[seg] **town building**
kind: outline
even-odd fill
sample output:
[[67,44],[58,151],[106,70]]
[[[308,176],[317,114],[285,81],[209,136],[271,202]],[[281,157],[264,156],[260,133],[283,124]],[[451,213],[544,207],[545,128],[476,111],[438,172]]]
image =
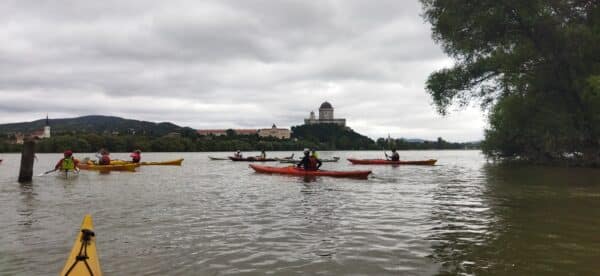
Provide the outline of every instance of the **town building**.
[[51,136],[51,129],[50,127],[48,115],[47,114],[45,125],[43,130],[42,139],[45,138],[50,138]]
[[20,132],[12,133],[14,134],[9,135],[10,139],[10,142],[14,144],[23,144],[26,139],[43,139],[50,138],[51,136],[51,129],[48,116],[47,116],[45,121],[45,125],[43,129],[40,129],[32,132],[28,134],[24,134]]
[[223,136],[227,135],[228,131],[233,131],[233,134],[238,135],[257,135],[260,137],[273,137],[281,139],[290,139],[291,135],[291,130],[284,128],[277,128],[274,123],[271,128],[255,129],[201,129],[197,130],[197,134],[203,136]]
[[197,129],[197,134],[202,136],[206,136],[210,135],[215,136],[222,136],[227,135],[227,131],[230,130],[236,135],[254,135],[258,134],[258,130],[256,129],[199,129],[198,131]]
[[328,101],[323,102],[319,108],[319,117],[316,119],[314,111],[311,111],[309,117],[304,120],[305,125],[324,124],[336,124],[342,126],[346,126],[346,119],[338,119],[334,118],[334,108]]
[[277,128],[275,124],[273,124],[271,128],[259,129],[258,132],[259,137],[274,137],[280,139],[290,139],[291,137],[291,132],[289,129],[283,128]]

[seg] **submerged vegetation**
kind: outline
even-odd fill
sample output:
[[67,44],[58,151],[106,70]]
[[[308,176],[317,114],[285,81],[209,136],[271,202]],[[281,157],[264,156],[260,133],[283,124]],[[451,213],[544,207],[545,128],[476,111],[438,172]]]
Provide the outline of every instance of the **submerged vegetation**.
[[530,162],[548,164],[560,162],[585,166],[600,166],[600,1],[572,1],[568,0],[550,1],[537,0],[527,1],[493,0],[472,1],[460,0],[447,1],[433,0],[421,0],[424,8],[424,16],[432,25],[434,39],[442,45],[446,53],[455,59],[455,65],[451,68],[443,69],[431,74],[427,82],[427,88],[439,112],[444,115],[450,106],[456,104],[464,106],[474,102],[480,102],[483,108],[489,110],[489,127],[486,131],[482,149],[489,157],[522,160]]

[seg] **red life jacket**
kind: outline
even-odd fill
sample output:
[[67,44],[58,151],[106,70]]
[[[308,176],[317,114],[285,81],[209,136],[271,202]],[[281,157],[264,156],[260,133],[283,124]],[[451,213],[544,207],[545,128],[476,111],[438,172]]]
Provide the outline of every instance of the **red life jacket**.
[[99,163],[101,164],[99,165],[110,165],[110,159],[109,155],[102,155],[102,156]]
[[135,152],[130,155],[131,158],[132,156],[132,162],[136,163],[140,162],[141,158],[141,155],[139,153]]
[[313,157],[310,157],[309,160],[308,164],[308,168],[305,168],[305,170],[317,170],[317,159]]

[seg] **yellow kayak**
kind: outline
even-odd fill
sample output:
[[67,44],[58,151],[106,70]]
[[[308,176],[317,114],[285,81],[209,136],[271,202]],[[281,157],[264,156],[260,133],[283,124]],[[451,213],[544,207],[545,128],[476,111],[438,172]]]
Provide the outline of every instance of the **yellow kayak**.
[[166,161],[152,162],[141,162],[141,165],[171,165],[180,166],[182,163],[184,159],[182,158],[180,159]]
[[65,276],[69,275],[73,276],[88,275],[100,276],[102,273],[96,248],[96,241],[95,234],[93,231],[93,223],[91,215],[85,215],[81,226],[81,230],[78,235],[72,248],[70,254],[60,275]]
[[183,158],[179,159],[166,161],[150,162],[146,162],[134,163],[130,161],[120,160],[111,160],[111,165],[121,165],[128,164],[145,165],[171,165],[180,166],[182,163],[184,159]]
[[87,163],[89,164],[79,164],[78,167],[83,170],[94,170],[103,172],[114,171],[130,171],[132,172],[136,170],[134,169],[140,165],[138,164],[134,164],[106,165],[99,165],[91,164]]

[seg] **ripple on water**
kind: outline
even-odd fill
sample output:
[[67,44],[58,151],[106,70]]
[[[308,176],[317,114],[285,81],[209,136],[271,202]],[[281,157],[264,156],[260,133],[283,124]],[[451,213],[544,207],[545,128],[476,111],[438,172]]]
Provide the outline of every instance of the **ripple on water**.
[[[0,235],[0,275],[53,275],[62,267],[84,213],[91,213],[94,217],[101,261],[105,275],[212,275],[216,274],[337,275],[422,275],[449,274],[515,274],[546,275],[572,271],[589,274],[600,254],[597,232],[600,214],[596,197],[600,190],[587,180],[564,176],[565,172],[551,172],[552,178],[544,177],[545,170],[507,170],[487,165],[479,153],[467,151],[405,151],[401,156],[411,159],[438,158],[439,166],[357,166],[344,162],[324,164],[327,169],[372,169],[374,176],[367,180],[324,178],[304,179],[295,177],[255,174],[245,164],[226,161],[209,161],[205,153],[186,153],[144,154],[146,160],[160,160],[183,156],[185,160],[183,167],[142,167],[137,173],[112,173],[105,176],[86,171],[75,181],[67,183],[52,177],[36,178],[32,185],[18,185],[10,170],[18,156],[6,155],[0,171],[0,224],[3,235]],[[35,170],[41,171],[52,164],[59,155],[40,154]],[[340,152],[342,159],[351,156],[377,157],[381,152]],[[554,185],[543,184],[550,180],[557,180]],[[116,154],[117,158],[127,158],[126,154]],[[323,152],[324,158],[335,154]]]

